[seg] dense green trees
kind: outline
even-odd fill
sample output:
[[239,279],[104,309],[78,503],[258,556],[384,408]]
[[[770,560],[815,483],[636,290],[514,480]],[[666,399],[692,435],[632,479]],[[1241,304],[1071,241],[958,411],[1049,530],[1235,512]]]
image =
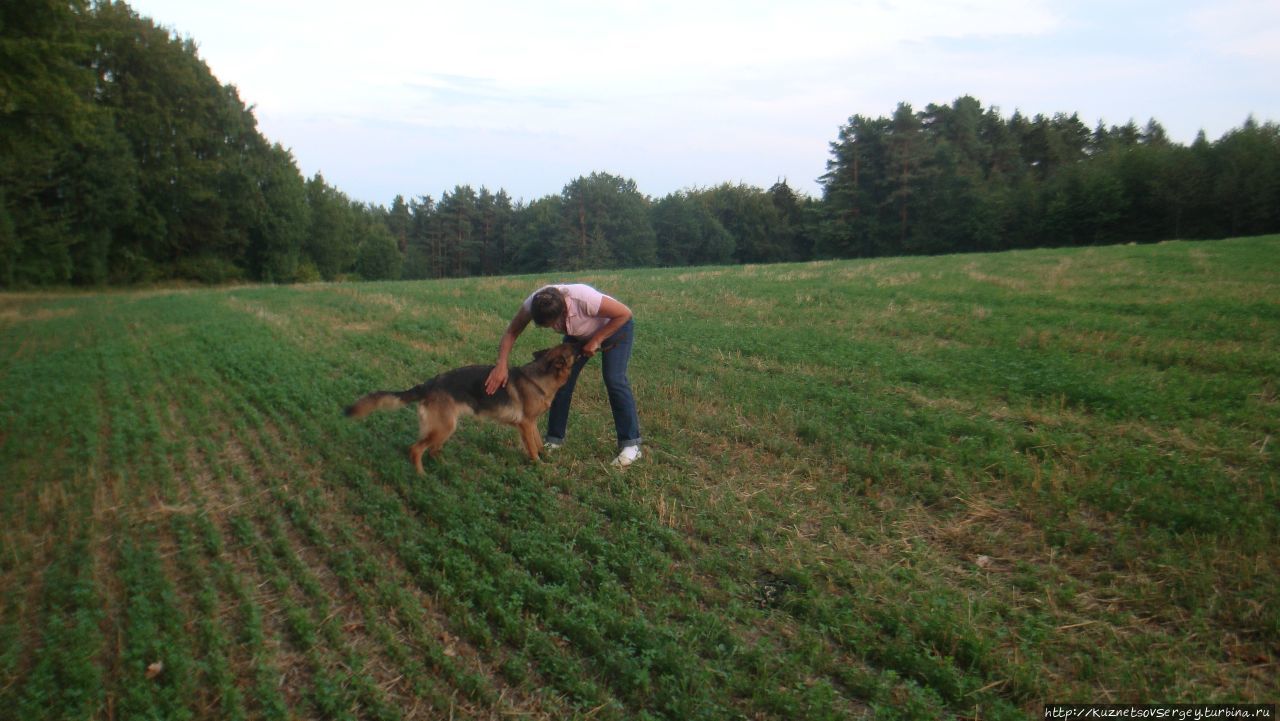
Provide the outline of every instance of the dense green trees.
[[91,284],[133,282],[180,276],[217,282],[245,277],[269,281],[294,281],[302,268],[324,262],[307,252],[312,209],[307,189],[288,150],[265,141],[234,87],[220,84],[201,61],[191,40],[178,40],[119,1],[89,4],[76,0],[15,0],[0,5],[0,214],[0,282],[6,286],[57,283]]
[[403,239],[404,277],[413,279],[503,273],[509,265],[513,209],[510,197],[503,190],[495,194],[483,187],[478,192],[470,186],[456,186],[452,192],[444,192],[438,203],[429,196],[423,196],[404,207],[403,211],[397,209],[404,201],[398,198],[389,213],[372,208],[373,215],[381,216],[399,243]]
[[515,203],[505,191],[459,186],[438,196],[396,197],[389,208],[355,202],[318,175],[303,179],[289,150],[265,140],[234,86],[221,84],[199,58],[193,40],[176,38],[120,1],[10,0],[0,5],[0,287],[144,282],[169,278],[293,282],[344,278],[419,278],[635,266],[771,262],[817,258],[954,252],[1254,234],[1280,231],[1280,126],[1251,119],[1213,143],[1201,134],[1189,147],[1172,142],[1158,122],[1089,128],[1077,115],[1006,116],[968,96],[918,111],[902,103],[888,117],[853,116],[837,131],[819,199],[797,194],[783,180],[768,189],[729,183],[649,198],[630,179],[599,172],[572,179],[559,194]]
[[[86,61],[89,49],[77,30],[77,18],[83,4],[44,0],[13,0],[0,4],[0,284],[10,285],[16,281],[38,282],[64,282],[72,279],[73,251],[69,240],[72,227],[94,224],[87,214],[115,205],[103,198],[87,197],[93,185],[87,181],[62,185],[56,180],[69,174],[88,175],[105,171],[98,162],[88,169],[83,168],[94,144],[101,144],[108,159],[116,148],[108,141],[95,141],[96,130],[113,123],[111,116],[92,101],[94,77]],[[87,251],[104,242],[100,237],[84,239]],[[82,212],[70,198],[86,201]]]
[[1280,231],[1280,126],[1250,120],[1212,145],[1202,135],[1190,148],[1172,143],[1158,122],[1090,129],[1075,115],[1001,117],[997,108],[983,110],[976,99],[964,96],[948,106],[931,105],[919,113],[903,103],[889,119],[850,118],[831,147],[815,251],[818,256],[956,252],[1024,247],[1158,241],[1171,238],[1208,238]]
[[567,233],[561,234],[553,263],[557,268],[576,269],[595,267],[630,267],[652,265],[656,262],[656,237],[649,216],[649,200],[638,191],[634,181],[603,173],[593,173],[589,176],[576,178],[566,186],[562,194],[562,216]]
[[688,191],[670,194],[654,204],[651,217],[658,243],[657,254],[659,264],[671,266],[715,264],[726,264],[732,262],[736,245],[733,235],[725,228],[704,198],[706,194]]

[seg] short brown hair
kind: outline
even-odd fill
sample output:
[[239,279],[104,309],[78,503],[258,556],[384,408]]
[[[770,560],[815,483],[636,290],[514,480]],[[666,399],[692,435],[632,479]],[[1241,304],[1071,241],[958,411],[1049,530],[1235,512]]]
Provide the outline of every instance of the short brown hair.
[[543,327],[550,326],[564,315],[566,308],[565,300],[562,293],[558,289],[551,287],[546,287],[536,292],[532,298],[531,309],[532,318],[535,324]]

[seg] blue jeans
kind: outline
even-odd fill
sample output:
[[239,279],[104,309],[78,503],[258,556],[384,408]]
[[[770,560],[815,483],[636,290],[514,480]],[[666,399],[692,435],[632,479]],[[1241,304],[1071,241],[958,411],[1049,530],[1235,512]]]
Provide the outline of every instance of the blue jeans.
[[[641,441],[637,409],[627,374],[627,370],[632,350],[634,331],[634,320],[630,320],[605,341],[602,347],[609,350],[597,353],[601,359],[603,379],[608,395],[616,430],[619,448],[640,445]],[[554,443],[563,443],[566,435],[570,406],[575,386],[580,372],[589,359],[581,358],[575,364],[568,380],[555,397],[550,409],[545,440]],[[564,341],[576,341],[581,339],[565,336]]]

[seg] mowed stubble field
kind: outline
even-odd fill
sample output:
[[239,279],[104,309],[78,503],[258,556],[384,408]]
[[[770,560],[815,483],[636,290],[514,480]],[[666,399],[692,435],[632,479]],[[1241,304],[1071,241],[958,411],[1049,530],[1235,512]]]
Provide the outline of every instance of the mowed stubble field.
[[[22,719],[559,718],[1023,718],[1046,702],[1274,702],[1280,695],[1280,472],[1280,236],[1225,241],[763,266],[647,270],[421,282],[0,295],[0,715]],[[471,420],[419,478],[404,457],[417,425],[409,410],[349,422],[340,408],[367,390],[407,388],[450,366],[491,362],[499,335],[521,299],[543,281],[587,281],[627,302],[638,315],[632,374],[646,440],[644,461],[623,473],[610,468],[613,430],[595,362],[582,377],[567,446],[547,463],[528,464],[511,429]],[[516,346],[520,358],[555,341],[551,333],[530,328]]]

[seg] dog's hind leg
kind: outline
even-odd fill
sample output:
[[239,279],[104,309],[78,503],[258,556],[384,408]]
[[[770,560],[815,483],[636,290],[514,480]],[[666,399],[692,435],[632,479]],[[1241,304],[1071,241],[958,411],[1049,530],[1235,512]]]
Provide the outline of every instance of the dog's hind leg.
[[452,417],[448,417],[444,419],[446,425],[433,429],[432,433],[424,440],[427,444],[429,453],[433,459],[439,458],[443,445],[452,435],[456,427],[456,420]]
[[433,403],[423,411],[424,423],[430,421],[430,431],[423,434],[423,441],[432,458],[438,458],[445,443],[453,434],[457,426],[458,409],[449,400]]
[[448,428],[440,427],[433,428],[410,447],[410,458],[419,474],[426,473],[422,464],[422,457],[425,451],[434,459],[439,459],[442,447],[451,435],[456,425],[450,424]]
[[[422,454],[430,449],[434,441],[433,437],[434,433],[431,420],[432,414],[425,404],[419,404],[417,409],[420,423],[419,432],[419,440],[412,445],[409,450],[409,456],[418,474],[423,475],[425,471],[422,464]],[[438,448],[432,451],[433,458],[438,454]]]
[[427,448],[429,443],[429,438],[423,438],[412,445],[409,450],[409,457],[419,475],[424,475],[425,471],[422,462],[422,455]]

